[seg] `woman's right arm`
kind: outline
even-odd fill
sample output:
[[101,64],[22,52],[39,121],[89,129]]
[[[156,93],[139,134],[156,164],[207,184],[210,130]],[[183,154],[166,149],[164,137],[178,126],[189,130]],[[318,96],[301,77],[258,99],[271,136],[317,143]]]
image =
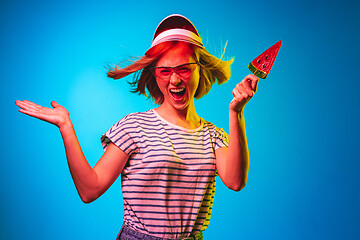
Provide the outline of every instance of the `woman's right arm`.
[[26,100],[24,101],[16,101],[16,105],[20,107],[19,111],[23,113],[58,126],[62,136],[66,152],[67,160],[72,177],[79,195],[83,202],[88,203],[92,202],[104,193],[108,189],[121,173],[127,161],[128,157],[122,150],[112,143],[111,142],[104,154],[93,168],[90,166],[83,153],[67,110],[65,108],[53,101],[51,104],[53,108],[46,108]]

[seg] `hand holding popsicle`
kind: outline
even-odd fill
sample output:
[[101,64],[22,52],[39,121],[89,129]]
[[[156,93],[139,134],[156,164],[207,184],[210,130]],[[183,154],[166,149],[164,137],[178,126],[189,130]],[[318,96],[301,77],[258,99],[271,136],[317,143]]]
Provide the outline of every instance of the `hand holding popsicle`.
[[241,112],[244,108],[246,104],[254,95],[256,91],[259,78],[252,74],[250,74],[244,78],[241,82],[237,84],[232,93],[234,97],[229,106],[229,109],[237,112]]
[[257,86],[259,78],[265,79],[268,75],[273,65],[278,53],[282,43],[282,41],[278,41],[277,43],[272,46],[256,58],[250,63],[248,67],[253,73],[249,75],[233,89],[233,95],[234,97],[230,104],[229,109],[237,112],[241,112],[246,104],[253,96],[256,91]]

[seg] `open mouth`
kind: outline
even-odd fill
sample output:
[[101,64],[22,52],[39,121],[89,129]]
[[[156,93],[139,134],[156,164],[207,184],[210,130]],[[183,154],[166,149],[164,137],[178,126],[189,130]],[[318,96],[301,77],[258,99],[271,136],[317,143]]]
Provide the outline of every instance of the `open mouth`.
[[184,88],[180,88],[178,89],[170,89],[170,92],[175,100],[181,100],[183,97],[186,91],[186,89]]

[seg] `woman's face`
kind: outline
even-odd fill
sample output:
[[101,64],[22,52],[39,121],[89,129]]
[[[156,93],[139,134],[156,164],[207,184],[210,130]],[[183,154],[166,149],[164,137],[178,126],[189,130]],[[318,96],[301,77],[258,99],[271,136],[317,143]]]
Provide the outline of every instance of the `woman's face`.
[[[158,69],[161,74],[170,75],[169,79],[163,79],[156,77],[157,84],[164,97],[164,102],[162,103],[169,107],[172,107],[178,110],[182,110],[186,109],[190,106],[194,107],[194,96],[199,83],[199,72],[200,66],[196,65],[197,61],[195,58],[193,49],[186,43],[180,42],[161,56],[156,65],[156,67],[172,67],[167,69]],[[171,68],[181,66],[176,69],[178,73],[174,72]],[[192,71],[189,76],[185,73]],[[194,63],[187,65],[183,64]]]

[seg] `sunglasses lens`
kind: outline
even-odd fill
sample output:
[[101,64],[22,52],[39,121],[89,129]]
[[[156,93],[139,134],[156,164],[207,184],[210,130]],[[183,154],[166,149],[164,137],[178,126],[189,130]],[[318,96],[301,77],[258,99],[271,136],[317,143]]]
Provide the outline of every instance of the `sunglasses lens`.
[[152,73],[157,77],[164,80],[169,80],[171,76],[173,73],[174,72],[182,78],[185,79],[189,78],[197,66],[197,64],[191,63],[187,63],[189,64],[184,64],[173,68],[171,67],[158,67],[151,69]]
[[172,68],[163,67],[159,67],[154,69],[154,72],[156,76],[162,79],[167,79],[171,77],[169,76],[171,76],[173,72]]
[[191,64],[187,64],[185,65],[179,66],[175,68],[174,67],[174,71],[181,77],[184,78],[188,78],[192,72],[193,71],[191,67]]

